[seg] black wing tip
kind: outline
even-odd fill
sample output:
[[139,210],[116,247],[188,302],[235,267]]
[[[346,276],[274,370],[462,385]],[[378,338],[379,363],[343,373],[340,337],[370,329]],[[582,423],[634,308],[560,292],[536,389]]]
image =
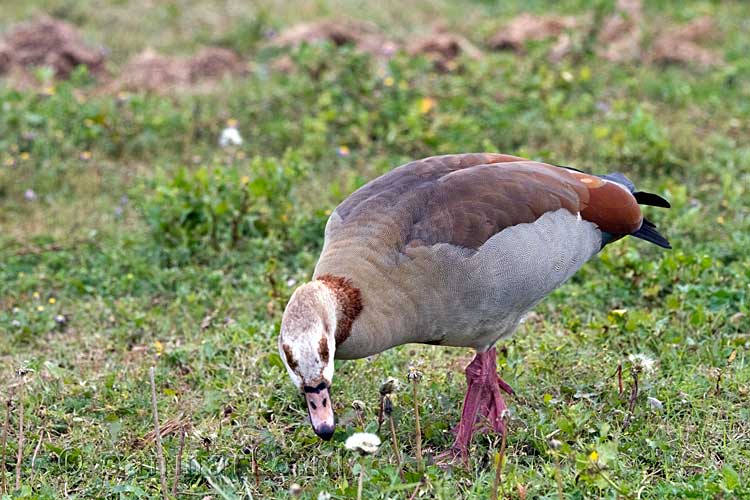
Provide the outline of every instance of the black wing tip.
[[638,191],[633,193],[633,195],[638,203],[640,204],[659,207],[666,208],[671,208],[670,202],[657,194],[651,193]]
[[658,232],[653,223],[644,218],[642,226],[635,232],[630,235],[644,240],[666,249],[672,249],[672,248],[668,240]]

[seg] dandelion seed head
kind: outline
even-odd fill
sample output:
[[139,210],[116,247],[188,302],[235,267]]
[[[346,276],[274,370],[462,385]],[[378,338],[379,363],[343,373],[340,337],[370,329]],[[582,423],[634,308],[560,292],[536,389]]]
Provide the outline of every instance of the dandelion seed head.
[[381,442],[380,438],[377,435],[369,433],[355,433],[348,437],[345,443],[345,446],[348,450],[357,451],[363,454],[373,454],[377,452]]
[[648,356],[639,352],[638,354],[632,354],[628,356],[628,359],[633,366],[634,369],[644,373],[648,374],[652,373],[656,371],[656,361]]

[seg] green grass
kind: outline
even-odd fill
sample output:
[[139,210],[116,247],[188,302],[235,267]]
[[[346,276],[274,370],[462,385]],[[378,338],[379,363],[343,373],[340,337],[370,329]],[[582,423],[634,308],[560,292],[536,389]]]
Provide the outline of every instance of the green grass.
[[[713,45],[727,61],[717,70],[611,64],[585,53],[554,67],[546,61],[547,43],[533,43],[525,56],[489,52],[479,61],[465,60],[454,74],[433,73],[429,62],[400,55],[384,68],[348,48],[305,47],[293,54],[300,68],[288,76],[271,72],[253,35],[306,17],[341,13],[372,18],[396,36],[425,32],[437,16],[481,46],[484,36],[523,6],[520,2],[500,7],[491,2],[420,2],[406,11],[395,1],[375,10],[353,1],[321,2],[298,10],[272,1],[251,8],[217,2],[160,3],[151,16],[144,3],[54,1],[3,6],[0,30],[42,9],[69,17],[92,40],[109,44],[113,68],[146,45],[184,54],[205,43],[221,43],[246,50],[242,56],[259,61],[253,73],[205,95],[102,95],[83,71],[47,96],[0,87],[0,391],[4,402],[27,368],[22,399],[16,387],[8,444],[6,479],[14,485],[19,403],[26,409],[21,486],[10,498],[150,498],[161,494],[155,448],[139,441],[152,429],[148,368],[155,364],[161,422],[181,416],[192,424],[185,445],[179,490],[184,498],[288,498],[293,482],[302,487],[301,498],[316,498],[321,490],[343,499],[356,494],[357,459],[342,448],[345,437],[360,428],[351,401],[365,401],[365,430],[376,429],[379,384],[391,375],[405,382],[409,363],[418,363],[425,375],[418,392],[425,449],[432,456],[448,447],[460,412],[468,350],[407,345],[369,359],[337,364],[333,393],[340,424],[332,442],[320,442],[305,422],[306,412],[280,361],[275,344],[281,313],[295,285],[309,278],[319,251],[326,216],[336,203],[364,182],[409,159],[450,152],[500,151],[600,172],[623,171],[641,187],[671,199],[671,211],[647,210],[674,247],[669,253],[631,238],[613,245],[543,303],[499,353],[501,374],[519,393],[509,400],[512,410],[502,489],[510,498],[557,498],[556,474],[560,475],[565,498],[749,498],[750,442],[750,133],[750,8],[742,2],[649,2],[649,22],[680,21],[713,14],[722,31]],[[402,483],[386,433],[380,452],[366,464],[365,498],[409,498],[420,480],[415,459],[412,393],[403,389],[394,410],[405,475]],[[428,464],[420,498],[488,498],[500,439],[486,434],[475,439],[471,465],[446,471]],[[655,371],[639,375],[640,393],[626,428],[633,353],[656,359]],[[246,143],[230,152],[217,147],[217,137],[229,119],[237,119]],[[567,1],[557,5],[534,1],[532,10],[581,14],[587,2]],[[173,434],[163,440],[170,482],[180,440]],[[625,395],[619,396],[615,370],[623,362]],[[434,99],[435,107],[424,113],[423,99]]]

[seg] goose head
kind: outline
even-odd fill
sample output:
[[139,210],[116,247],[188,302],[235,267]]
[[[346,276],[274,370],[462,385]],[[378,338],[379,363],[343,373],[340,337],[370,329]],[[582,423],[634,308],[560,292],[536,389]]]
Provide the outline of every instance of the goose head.
[[313,281],[299,287],[293,294],[283,314],[278,345],[281,357],[292,381],[305,397],[308,412],[314,432],[322,439],[329,440],[333,435],[335,428],[335,418],[330,393],[334,370],[335,336],[337,321],[337,300],[334,292],[323,281]]

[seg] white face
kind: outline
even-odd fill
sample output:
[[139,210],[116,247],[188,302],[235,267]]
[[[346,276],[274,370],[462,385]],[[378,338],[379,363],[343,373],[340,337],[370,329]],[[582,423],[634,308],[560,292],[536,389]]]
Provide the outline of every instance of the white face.
[[302,389],[304,385],[316,385],[322,380],[328,381],[329,386],[332,381],[334,368],[333,355],[335,347],[332,335],[328,335],[322,324],[317,325],[317,327],[304,332],[288,332],[286,336],[282,325],[282,332],[279,338],[279,352],[289,375],[293,382],[298,388]]
[[334,331],[336,327],[336,310],[335,299],[324,285],[313,282],[299,287],[293,294],[284,312],[279,339],[279,351],[292,380],[301,390],[304,385],[316,385],[324,378],[330,385],[333,375],[333,362],[335,346]]
[[313,282],[302,286],[294,292],[284,312],[279,339],[279,352],[292,381],[305,397],[312,425],[316,433],[323,439],[330,439],[334,432],[335,422],[333,407],[330,397],[330,390],[334,369],[336,314],[335,299],[323,284]]
[[333,358],[333,335],[329,335],[323,327],[300,334],[284,335],[284,326],[279,339],[279,349],[281,357],[293,383],[304,393],[310,419],[314,432],[323,439],[327,440],[332,437],[335,427],[335,418],[330,393],[334,365]]

